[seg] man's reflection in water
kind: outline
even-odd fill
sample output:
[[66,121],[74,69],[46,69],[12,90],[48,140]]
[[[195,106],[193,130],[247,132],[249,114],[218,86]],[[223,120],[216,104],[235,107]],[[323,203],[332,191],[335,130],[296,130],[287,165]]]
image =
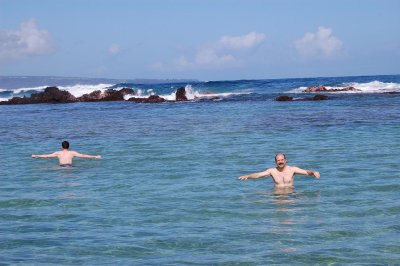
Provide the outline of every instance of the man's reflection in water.
[[278,222],[276,230],[283,232],[291,231],[290,225],[294,225],[295,221],[291,214],[296,212],[296,208],[295,204],[301,201],[300,200],[299,197],[296,197],[297,193],[295,192],[294,187],[275,187],[271,194],[272,202],[276,207],[277,214],[276,212],[277,219],[273,219]]
[[74,168],[69,168],[71,169],[63,169],[66,171],[60,171],[59,175],[57,179],[58,180],[58,184],[57,189],[61,192],[58,196],[58,198],[65,199],[75,199],[79,198],[78,194],[76,192],[80,190],[78,189],[82,184],[77,180],[79,180],[79,176],[78,174],[74,172]]
[[272,201],[277,207],[277,211],[282,212],[286,212],[295,211],[293,204],[299,202],[301,198],[297,197],[295,197],[299,194],[295,192],[294,187],[276,187],[273,189],[272,196]]
[[299,197],[299,193],[295,192],[294,187],[276,187],[270,192],[271,201],[275,207],[275,209],[271,223],[272,230],[271,231],[280,240],[276,248],[279,252],[286,253],[290,253],[295,252],[299,249],[285,242],[291,240],[295,230],[296,226],[299,222],[296,218],[296,214],[299,209],[298,208],[297,204],[301,202],[301,198]]
[[287,253],[295,252],[299,251],[299,247],[293,243],[293,239],[304,230],[303,226],[309,224],[310,220],[309,216],[307,215],[308,209],[313,207],[320,197],[320,191],[310,192],[296,192],[294,187],[276,187],[269,193],[270,201],[274,207],[274,211],[271,218],[271,232],[280,240],[277,248],[280,252]]

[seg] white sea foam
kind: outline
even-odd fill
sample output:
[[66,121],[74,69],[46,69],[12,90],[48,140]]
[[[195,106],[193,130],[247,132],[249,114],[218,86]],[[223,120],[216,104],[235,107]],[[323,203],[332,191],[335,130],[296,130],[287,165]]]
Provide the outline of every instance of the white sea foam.
[[364,83],[349,83],[345,85],[348,86],[352,86],[358,89],[362,92],[371,93],[375,93],[396,92],[400,92],[400,83],[387,82],[373,81],[372,82]]
[[[134,89],[135,93],[136,94],[129,94],[124,96],[124,99],[127,100],[132,97],[139,98],[147,98],[152,95],[155,95],[155,93],[153,89],[149,89],[145,90],[141,89]],[[121,88],[116,88],[116,90],[119,90],[123,88]]]
[[[188,100],[193,101],[205,99],[220,99],[238,95],[245,95],[253,92],[250,90],[244,90],[229,92],[222,92],[220,93],[212,91],[205,91],[197,90],[191,85],[189,84],[185,86],[186,96]],[[112,88],[116,90],[122,89],[124,87],[113,87],[113,84],[99,83],[101,84],[77,84],[69,86],[56,86],[61,90],[67,91],[76,97],[80,97],[85,94],[88,94],[94,91],[99,91],[103,92],[108,89]],[[134,88],[132,89],[136,92],[133,94],[125,95],[123,99],[127,100],[132,97],[139,98],[146,98],[152,95],[158,95],[168,101],[176,101],[176,90],[173,86],[169,92],[163,94],[158,92],[156,88],[152,89]],[[33,92],[35,93],[42,92],[51,85],[44,85],[46,86],[31,87],[27,87],[10,90],[6,89],[0,89],[0,92],[7,92],[12,91],[9,98],[4,97],[4,94],[1,98],[1,101],[6,101],[11,98],[15,96],[27,95],[27,96]]]
[[68,86],[59,86],[57,87],[61,90],[65,90],[69,92],[76,97],[79,97],[85,94],[88,94],[94,91],[100,90],[99,91],[103,92],[113,86],[113,84],[104,84],[90,85],[86,85],[76,84],[78,85]]
[[161,97],[168,101],[175,101],[176,99],[176,92],[172,92],[174,93],[164,95],[160,95],[160,97]]
[[[326,86],[324,87],[328,90],[334,90],[330,93],[379,93],[396,92],[400,92],[400,83],[387,82],[375,81],[371,81],[373,82],[361,83],[352,82],[350,83],[344,83],[338,86]],[[288,92],[292,93],[302,93],[308,87],[298,87]],[[350,86],[353,87],[357,90],[351,91],[333,91],[343,89]]]
[[[82,95],[90,93],[97,90],[103,92],[113,86],[113,84],[105,84],[101,83],[103,84],[86,85],[88,84],[78,84],[70,86],[57,86],[60,90],[64,90],[70,92],[73,96],[78,97],[82,96]],[[43,92],[46,88],[50,86],[51,85],[47,85],[45,86],[31,87],[27,87],[11,90],[13,95],[12,94],[10,98],[3,98],[0,100],[5,101],[17,95],[24,94],[22,93],[35,91],[38,92]],[[10,90],[4,89],[0,89],[0,92],[10,91]]]
[[[188,100],[195,100],[200,94],[199,92],[194,90],[191,85],[187,85],[185,86],[186,96]],[[160,96],[168,101],[176,101],[176,91],[173,92],[169,94],[167,94],[162,95]]]
[[[188,100],[193,101],[204,99],[217,98],[226,98],[231,96],[240,95],[250,94],[252,92],[246,91],[236,92],[216,93],[217,92],[208,91],[204,92],[195,90],[192,86],[191,84],[185,86],[186,96]],[[176,101],[176,91],[175,91],[170,94],[160,95],[162,97],[168,101]]]

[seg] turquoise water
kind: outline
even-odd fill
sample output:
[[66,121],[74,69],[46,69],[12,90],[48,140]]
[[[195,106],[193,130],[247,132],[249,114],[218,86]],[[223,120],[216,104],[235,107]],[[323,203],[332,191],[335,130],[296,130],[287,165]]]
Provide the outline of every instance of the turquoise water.
[[[127,102],[85,103],[49,105],[0,106],[0,159],[1,163],[0,210],[0,262],[4,264],[121,265],[178,265],[231,264],[248,265],[288,264],[398,264],[400,260],[400,228],[399,139],[400,127],[399,94],[336,94],[328,101],[274,102],[276,92],[285,92],[302,85],[302,81],[281,80],[269,83],[272,89],[257,87],[253,93],[216,101],[155,104],[135,104]],[[285,194],[274,191],[271,179],[239,181],[238,176],[274,166],[274,155],[278,152],[286,153],[289,165],[321,171],[321,180],[297,175],[294,192]],[[76,159],[74,169],[61,169],[54,159],[32,159],[31,154],[50,153],[58,149],[63,139],[69,140],[73,149],[83,153],[103,155],[103,160]],[[214,90],[224,87],[251,87],[246,81],[214,86]]]

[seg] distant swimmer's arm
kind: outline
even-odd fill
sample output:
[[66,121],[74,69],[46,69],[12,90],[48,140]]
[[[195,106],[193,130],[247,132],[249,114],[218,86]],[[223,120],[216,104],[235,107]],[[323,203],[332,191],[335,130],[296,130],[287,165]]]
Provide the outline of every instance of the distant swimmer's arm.
[[77,152],[73,152],[73,154],[75,157],[82,158],[97,159],[101,159],[101,156],[99,155],[93,155],[81,154]]
[[295,174],[299,174],[313,176],[318,179],[320,178],[320,173],[318,171],[308,170],[303,169],[296,167],[292,167],[294,168],[294,172]]
[[271,172],[270,169],[268,169],[262,172],[254,173],[248,175],[244,175],[239,177],[240,180],[255,179],[268,176],[271,176]]
[[53,158],[58,156],[58,152],[55,152],[51,154],[46,154],[40,155],[34,154],[33,153],[32,158]]

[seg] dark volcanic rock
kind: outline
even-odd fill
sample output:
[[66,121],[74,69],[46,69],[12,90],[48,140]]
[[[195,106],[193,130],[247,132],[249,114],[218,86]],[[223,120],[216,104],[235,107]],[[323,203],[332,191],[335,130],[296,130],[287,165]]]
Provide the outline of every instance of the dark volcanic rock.
[[286,95],[282,95],[284,96],[279,96],[274,100],[279,101],[293,101],[293,97],[291,97]]
[[312,99],[312,100],[316,101],[323,100],[327,100],[328,98],[328,96],[320,94],[315,95]]
[[135,93],[134,89],[128,88],[124,88],[120,90],[110,89],[107,90],[103,93],[99,90],[94,91],[88,94],[85,94],[78,98],[76,99],[79,101],[83,102],[104,101],[124,101],[124,96],[127,95],[134,95]]
[[60,90],[56,87],[47,87],[43,92],[35,94],[32,94],[30,98],[33,103],[66,103],[75,102],[76,98],[70,93],[68,91]]
[[204,102],[207,101],[219,101],[223,99],[217,96],[214,97],[208,97],[200,98],[196,98],[196,101]]
[[349,87],[340,88],[342,89],[331,89],[327,91],[329,92],[335,92],[350,91],[360,91],[360,90],[355,88],[351,86],[347,86]]
[[23,96],[25,97],[12,97],[14,98],[7,100],[9,101],[2,101],[1,100],[0,105],[6,105],[23,104],[30,104],[32,103],[30,98]]
[[324,86],[322,85],[318,85],[320,86],[313,86],[309,87],[302,92],[335,92],[352,91],[360,91],[360,90],[355,88],[351,86],[349,86],[342,88],[332,89],[328,89]]
[[314,92],[327,91],[326,87],[322,86],[324,85],[320,85],[318,86],[314,86],[308,87],[308,88],[303,91],[305,92]]
[[165,102],[165,99],[161,97],[156,95],[152,95],[147,98],[137,98],[133,97],[128,99],[128,101],[131,101],[137,103],[158,103]]
[[176,92],[176,101],[186,101],[188,100],[186,96],[186,91],[184,87],[179,88]]
[[46,88],[45,88],[44,92],[32,94],[31,97],[14,97],[6,102],[2,102],[2,104],[28,104],[49,103],[68,103],[75,102],[77,101],[75,97],[70,93],[68,91],[60,90],[56,87],[48,87]]
[[285,95],[279,96],[276,98],[274,99],[277,101],[312,101],[327,100],[328,98],[328,96],[320,94],[318,94],[311,98],[302,98],[294,99],[293,97]]
[[119,91],[125,96],[126,95],[135,95],[135,91],[133,89],[129,88],[124,88]]
[[100,101],[102,98],[103,97],[101,91],[99,90],[98,90],[91,92],[92,93],[82,95],[81,97],[77,98],[78,101],[85,102]]
[[103,93],[99,90],[94,91],[90,93],[77,98],[67,91],[60,90],[56,87],[46,87],[44,92],[33,94],[29,97],[15,97],[6,101],[0,102],[0,104],[6,105],[7,104],[26,104],[49,103],[62,103],[83,102],[106,101],[124,101],[124,96],[129,95],[134,95],[135,93],[133,89],[128,88],[124,88],[120,90],[108,89]]
[[104,92],[103,95],[102,101],[122,101],[124,100],[124,96],[128,94],[134,94],[134,91],[131,89],[125,88],[118,91],[113,89],[109,89]]

